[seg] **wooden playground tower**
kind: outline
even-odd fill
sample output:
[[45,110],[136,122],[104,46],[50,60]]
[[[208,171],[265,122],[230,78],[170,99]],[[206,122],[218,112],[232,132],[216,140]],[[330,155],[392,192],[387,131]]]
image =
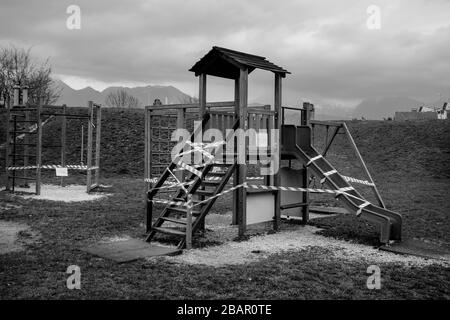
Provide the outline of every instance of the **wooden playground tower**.
[[[360,217],[381,226],[380,242],[385,243],[401,239],[401,216],[386,209],[379,193],[345,124],[312,120],[313,105],[305,102],[302,109],[282,107],[282,80],[289,72],[262,57],[218,47],[214,47],[190,69],[199,79],[199,103],[188,104],[147,106],[145,110],[145,162],[147,242],[151,241],[157,234],[165,234],[179,239],[178,248],[190,248],[193,232],[204,229],[204,219],[218,197],[233,192],[233,224],[239,225],[239,236],[245,235],[248,225],[271,224],[274,231],[280,227],[281,211],[300,210],[301,222],[306,225],[309,218],[310,192],[332,192],[346,209]],[[256,156],[246,141],[243,148],[234,145],[234,149],[216,155],[215,161],[200,166],[195,170],[179,162],[178,158],[167,159],[173,146],[170,142],[170,132],[177,128],[192,128],[190,121],[197,116],[202,124],[195,129],[187,142],[193,142],[196,134],[208,128],[220,129],[227,142],[232,136],[225,133],[227,129],[246,131],[251,128],[265,135],[271,158],[276,160],[280,170],[258,177],[249,177],[249,159]],[[342,133],[346,134],[369,180],[362,182],[373,189],[380,206],[372,205],[348,183],[359,180],[340,175],[325,158],[327,152],[337,134]],[[248,107],[248,76],[255,68],[274,72],[274,106]],[[207,76],[216,76],[234,81],[234,101],[209,103],[206,100]],[[325,126],[327,131],[325,148],[321,153],[312,146],[314,126]],[[300,112],[300,125],[285,124],[285,113],[291,111]],[[317,191],[309,188],[311,174],[318,178],[329,190]],[[294,185],[286,186],[290,179],[292,161],[297,161],[301,168],[297,170]],[[165,187],[180,181],[187,184],[170,193]],[[164,204],[162,211],[153,219],[154,203]],[[262,180],[259,185],[246,185],[251,178]],[[156,195],[167,191],[168,199],[157,199]],[[287,196],[292,193],[287,187],[295,188],[294,202]],[[281,168],[281,160],[289,162],[289,168]],[[234,186],[224,191],[225,186],[232,179]],[[335,128],[329,140],[329,128]],[[279,136],[270,134],[274,130],[280,132]],[[244,163],[236,161],[238,157],[245,159]],[[231,156],[233,161],[223,162]]]
[[[55,170],[61,168],[69,170],[77,170],[86,171],[86,179],[87,193],[99,186],[101,123],[101,105],[88,101],[87,115],[70,113],[70,108],[65,105],[58,106],[52,105],[45,105],[41,101],[36,105],[28,104],[28,87],[16,85],[14,89],[13,102],[7,101],[7,113],[5,155],[6,183],[6,190],[14,192],[17,184],[28,187],[28,181],[33,181],[35,185],[35,194],[40,196],[42,181],[42,169]],[[86,163],[84,163],[84,148],[83,125],[81,136],[81,157],[80,164],[67,164],[67,124],[70,119],[87,120],[87,125]],[[43,144],[43,132],[45,125],[56,118],[61,118],[61,128],[60,145]],[[60,149],[60,163],[42,164],[42,154],[44,149]],[[60,184],[64,185],[64,177],[61,176]],[[17,172],[23,173],[19,176]]]
[[[252,128],[268,133],[272,129],[280,129],[281,121],[282,79],[290,72],[273,64],[263,57],[244,53],[218,47],[214,48],[190,69],[199,79],[199,102],[192,104],[153,106],[146,107],[146,127],[145,176],[147,184],[147,230],[149,235],[146,239],[151,240],[156,232],[168,233],[174,235],[181,235],[181,233],[160,227],[164,221],[174,220],[163,216],[152,225],[153,199],[158,190],[170,176],[167,169],[161,172],[157,168],[166,168],[176,171],[176,164],[161,160],[159,156],[162,152],[166,154],[170,147],[166,147],[166,152],[154,151],[154,146],[161,142],[161,130],[166,130],[166,136],[172,129],[188,127],[187,118],[193,114],[197,114],[201,121],[203,130],[209,127],[218,128],[223,132],[227,129],[240,129],[245,130]],[[198,179],[192,186],[188,193],[199,197],[200,201],[209,196],[213,197],[220,193],[231,177],[233,181],[233,186],[241,185],[246,181],[248,172],[247,163],[235,163],[230,165],[221,164],[227,169],[223,172],[214,172],[211,168],[220,164],[217,164],[203,168],[204,177],[220,175],[221,180]],[[268,106],[248,108],[248,76],[254,69],[259,69],[274,72],[274,105],[272,109]],[[234,84],[234,101],[210,103],[206,102],[207,76],[214,76],[232,80]],[[239,235],[245,234],[247,225],[247,198],[250,193],[263,193],[240,188],[233,191],[233,223],[239,225]],[[280,191],[266,191],[274,196],[274,207],[273,228],[277,230],[280,223]],[[211,198],[197,214],[201,220],[193,226],[193,230],[204,227],[204,217],[217,198]],[[280,178],[277,172],[274,176],[263,176],[264,183],[276,186],[280,186]],[[281,155],[278,141],[271,141],[270,133],[266,135],[268,144],[275,147],[277,155],[270,155],[280,159]],[[174,122],[171,126],[163,123],[162,118],[174,117]],[[166,212],[173,211],[182,212],[183,210],[170,205]],[[245,159],[249,158],[249,149],[247,145],[243,150]],[[205,191],[205,186],[212,186],[217,187],[212,191]],[[159,180],[152,180],[152,175],[162,174]],[[305,218],[307,215],[307,206],[305,206]],[[186,242],[182,239],[180,247]],[[179,193],[174,199],[180,199]],[[182,179],[183,173],[177,175]]]

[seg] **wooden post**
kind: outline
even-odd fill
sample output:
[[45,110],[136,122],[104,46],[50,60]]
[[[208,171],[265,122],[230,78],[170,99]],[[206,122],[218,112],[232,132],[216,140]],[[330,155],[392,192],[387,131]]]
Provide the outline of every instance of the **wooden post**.
[[[308,223],[309,217],[309,192],[302,192],[302,199],[303,205],[301,209],[302,211],[302,224],[306,225]],[[309,188],[309,170],[307,166],[303,166],[302,185],[303,188]]]
[[9,170],[6,168],[10,167],[11,161],[10,153],[11,147],[11,139],[10,135],[11,125],[11,100],[9,96],[9,94],[5,94],[5,105],[7,109],[6,112],[6,117],[7,121],[6,128],[6,134],[5,155],[5,160],[6,182],[6,190],[10,190],[10,177]]
[[[29,150],[28,145],[30,141],[29,136],[28,134],[25,134],[24,138],[23,153],[24,157],[23,160],[24,166],[28,166],[29,162]],[[23,176],[24,178],[21,186],[25,187],[25,188],[29,187],[28,184],[27,180],[28,174],[28,170],[23,170]],[[28,110],[24,112],[25,116],[25,121],[26,126],[29,126],[30,115]]]
[[207,75],[202,73],[202,74],[199,75],[199,106],[200,116],[200,120],[202,120],[205,114],[206,110],[206,100],[207,98],[206,93],[206,89]]
[[186,249],[188,249],[188,250],[192,248],[192,194],[188,194],[187,197],[187,201],[186,220]]
[[[185,128],[185,120],[186,108],[181,108],[183,109],[177,109],[177,129],[181,129]],[[181,171],[177,171],[176,175],[179,181],[183,182],[185,177],[184,170],[179,170]]]
[[[282,78],[281,74],[275,73],[275,84],[274,105],[274,109],[276,113],[275,117],[275,130],[281,130],[282,119],[281,115],[282,101]],[[281,193],[278,189],[275,193],[275,211],[274,226],[274,230],[278,230],[281,220],[281,208],[280,210],[281,202]],[[276,187],[280,186],[280,178],[279,169],[281,162],[281,150],[280,141],[273,142],[278,144],[276,157],[278,157],[278,168],[275,168],[276,172],[274,176],[274,184]],[[281,140],[281,134],[280,137]]]
[[28,102],[28,91],[29,87],[27,86],[23,86],[22,89],[22,105],[26,106]]
[[95,167],[96,167],[95,171],[95,175],[94,182],[97,188],[99,185],[100,165],[101,134],[101,116],[102,118],[101,110],[101,106],[99,105],[97,106],[96,107],[96,118],[97,116],[96,123],[96,141],[95,162]]
[[149,112],[148,107],[145,107],[144,112],[144,130],[145,134],[144,147],[144,180],[146,180],[145,185],[145,192],[148,192],[150,184],[147,179],[150,179],[149,160],[150,162],[149,153],[149,143],[150,145],[149,136]]
[[[240,69],[239,88],[239,127],[245,131],[247,130],[248,124],[248,112],[247,108],[248,100],[248,69]],[[246,194],[247,192],[246,188],[240,188],[238,193],[240,193],[237,205],[238,215],[239,232],[239,236],[243,236],[246,231]],[[245,162],[244,164],[238,164],[239,169],[239,173],[238,177],[239,179],[238,184],[242,184],[246,181],[247,169],[247,145],[245,141],[244,153],[243,158]]]
[[88,105],[88,111],[89,115],[88,120],[88,131],[87,152],[87,192],[89,193],[91,188],[92,182],[92,174],[91,170],[92,164],[92,148],[93,132],[92,128],[93,122],[93,102],[89,100]]
[[[241,190],[237,189],[233,191],[233,199],[232,222],[233,226],[238,224],[238,214],[239,208],[238,210],[240,191]],[[233,124],[239,117],[239,79],[235,79],[235,84],[234,97],[235,95],[234,119]],[[237,186],[239,183],[239,165],[237,165],[235,171],[233,175],[233,187]],[[234,142],[234,150],[232,151],[236,156],[237,150],[236,137],[233,136]]]
[[42,98],[40,98],[38,104],[36,112],[38,113],[36,114],[37,120],[37,128],[36,149],[36,195],[40,195],[41,191],[41,175],[42,153],[42,121],[41,117],[42,105]]
[[20,93],[20,87],[17,85],[15,85],[13,89],[14,89],[13,100],[13,106],[17,106],[19,105]]
[[[62,107],[62,111],[63,115],[61,121],[62,121],[61,128],[61,166],[64,167],[66,166],[66,145],[67,125],[67,117],[66,119],[67,106],[64,104]],[[61,177],[61,186],[64,186],[64,177]]]

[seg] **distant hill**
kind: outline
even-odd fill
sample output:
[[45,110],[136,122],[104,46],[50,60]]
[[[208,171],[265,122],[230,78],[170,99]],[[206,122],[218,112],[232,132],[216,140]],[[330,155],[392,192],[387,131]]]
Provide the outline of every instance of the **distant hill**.
[[90,87],[88,87],[78,90],[73,89],[61,80],[55,80],[56,84],[61,90],[61,95],[56,104],[65,104],[69,106],[86,106],[87,102],[91,100],[98,103],[104,104],[106,96],[111,92],[113,92],[119,89],[123,89],[138,99],[141,103],[142,107],[146,105],[151,105],[155,99],[160,99],[163,103],[167,102],[168,104],[183,103],[188,103],[192,101],[192,97],[184,93],[178,89],[172,86],[161,86],[157,85],[153,86],[150,85],[142,87],[135,87],[131,88],[125,87],[109,87],[101,91],[98,91]]
[[374,120],[380,120],[389,117],[393,117],[395,111],[409,111],[414,108],[424,105],[424,103],[407,97],[384,97],[380,98],[365,99],[356,106],[353,112],[352,117],[357,118],[363,117],[367,119]]

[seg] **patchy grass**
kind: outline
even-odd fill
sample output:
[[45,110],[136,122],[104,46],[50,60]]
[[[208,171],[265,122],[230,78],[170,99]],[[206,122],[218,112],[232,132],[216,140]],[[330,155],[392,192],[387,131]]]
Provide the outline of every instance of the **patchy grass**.
[[[111,237],[128,237],[143,238],[144,200],[142,176],[143,166],[143,119],[140,111],[126,112],[108,109],[104,114],[102,149],[102,184],[113,186],[102,191],[114,195],[97,201],[81,203],[68,203],[23,199],[0,191],[0,220],[30,225],[32,234],[39,234],[38,241],[25,244],[25,252],[12,252],[0,256],[0,299],[81,298],[224,299],[242,298],[252,299],[450,299],[450,268],[436,265],[413,267],[390,263],[381,263],[382,290],[370,290],[366,288],[368,262],[350,261],[334,256],[328,248],[311,247],[307,249],[273,254],[258,262],[222,267],[193,265],[188,267],[162,259],[121,264],[95,257],[79,250],[83,246]],[[450,243],[449,206],[448,200],[450,147],[448,140],[450,128],[447,122],[436,121],[400,123],[371,121],[349,123],[352,133],[388,207],[401,213],[404,218],[403,232],[406,237],[422,238],[446,244]],[[351,215],[341,215],[312,221],[314,225],[324,228],[322,235],[373,245],[378,243],[378,230]],[[339,137],[330,152],[330,159],[343,174],[362,179],[360,168],[351,155],[349,146]],[[73,264],[80,265],[82,274],[82,291],[66,289],[67,267]],[[69,137],[69,158],[77,163],[79,156],[79,131],[71,127]],[[213,211],[220,214],[230,210],[230,196],[228,195],[216,203]],[[70,183],[84,183],[85,173],[78,173],[69,178]],[[217,241],[203,242],[197,237],[194,243],[199,246],[219,245]],[[54,181],[50,173],[44,177],[46,182]]]
[[[351,299],[368,298],[372,299],[401,298],[449,299],[450,295],[450,270],[442,266],[408,267],[398,264],[382,264],[382,290],[370,291],[366,287],[368,263],[361,261],[349,261],[337,258],[328,249],[312,247],[304,250],[274,254],[258,262],[217,268],[208,266],[187,266],[160,259],[148,261],[142,260],[125,264],[119,264],[90,255],[77,248],[109,237],[120,236],[143,237],[144,228],[142,224],[144,216],[142,189],[142,181],[135,179],[116,178],[104,179],[102,183],[113,185],[107,192],[115,195],[102,200],[83,203],[70,203],[30,200],[15,197],[5,192],[0,193],[1,202],[16,203],[17,207],[9,207],[0,213],[0,219],[29,224],[32,230],[41,234],[40,241],[26,245],[26,251],[0,255],[0,299],[35,298],[89,298],[104,299],[108,298],[191,299],[231,299],[236,298],[253,299]],[[82,291],[66,289],[67,267],[74,264],[80,266],[82,274]]]

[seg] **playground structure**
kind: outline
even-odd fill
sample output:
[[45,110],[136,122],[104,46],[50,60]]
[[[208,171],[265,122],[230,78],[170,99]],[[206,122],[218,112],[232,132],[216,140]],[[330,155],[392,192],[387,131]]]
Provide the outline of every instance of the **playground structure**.
[[[46,105],[40,102],[36,105],[28,104],[28,87],[15,86],[14,91],[14,98],[12,104],[8,100],[5,152],[6,186],[6,190],[14,192],[17,184],[29,188],[28,181],[35,181],[35,194],[40,196],[42,181],[42,169],[55,170],[57,176],[61,177],[60,183],[64,186],[64,176],[67,176],[67,170],[79,170],[86,171],[86,187],[88,193],[99,186],[100,161],[101,117],[101,105],[89,101],[86,115],[69,112],[72,108],[65,106]],[[84,126],[81,126],[81,155],[80,164],[67,164],[67,129],[69,120],[86,120],[87,136],[87,143],[85,148],[84,137]],[[43,131],[45,126],[56,119],[60,119],[61,125],[61,131],[60,144],[56,145],[43,143]],[[60,149],[60,163],[42,164],[43,149]],[[86,147],[86,164],[83,160]],[[17,172],[23,172],[19,176]]]
[[[204,228],[204,220],[217,198],[227,193],[233,193],[233,224],[239,225],[239,236],[245,235],[248,226],[261,223],[270,224],[275,231],[279,228],[282,210],[292,216],[292,210],[299,208],[303,223],[307,224],[309,216],[309,193],[328,193],[334,195],[349,211],[381,228],[380,242],[386,244],[401,239],[401,216],[385,208],[383,201],[345,124],[312,120],[313,105],[304,102],[303,109],[282,107],[282,80],[289,72],[261,57],[214,46],[211,50],[190,69],[199,79],[199,104],[191,104],[147,106],[145,112],[145,162],[147,242],[152,241],[159,233],[178,238],[178,249],[191,248],[193,233]],[[341,176],[326,159],[326,154],[335,137],[341,130],[347,136],[370,181]],[[274,106],[248,108],[248,76],[255,68],[273,72],[275,81]],[[186,141],[187,148],[210,156],[209,160],[193,166],[182,161],[183,149],[174,159],[169,159],[173,144],[169,143],[171,132],[176,128],[192,128],[192,121],[197,115],[202,124],[192,129],[192,135]],[[196,141],[194,137],[208,128],[215,128],[222,132],[226,142],[237,138],[225,129],[240,130],[255,129],[258,136],[256,149],[246,143],[234,143],[233,149],[223,153],[216,141]],[[206,103],[206,85],[207,75],[234,80],[235,100],[230,102]],[[289,166],[268,174],[257,177],[249,177],[250,159],[261,159],[257,149],[264,149],[281,166],[282,161],[289,161]],[[319,153],[312,145],[312,131],[314,126],[325,126],[327,130],[335,129],[323,152]],[[370,204],[348,181],[365,184],[371,187],[376,195],[379,205]],[[285,124],[285,110],[294,110],[300,113],[300,125]],[[310,175],[316,176],[327,189],[313,189],[309,187]],[[294,175],[289,171],[294,160],[302,167]],[[154,206],[157,202],[164,207],[153,220]],[[166,199],[157,198],[157,193],[166,194]],[[270,131],[279,131],[280,135],[272,135]],[[224,190],[231,179],[232,187]],[[260,181],[259,185],[248,181]],[[244,159],[244,163],[237,160]]]

